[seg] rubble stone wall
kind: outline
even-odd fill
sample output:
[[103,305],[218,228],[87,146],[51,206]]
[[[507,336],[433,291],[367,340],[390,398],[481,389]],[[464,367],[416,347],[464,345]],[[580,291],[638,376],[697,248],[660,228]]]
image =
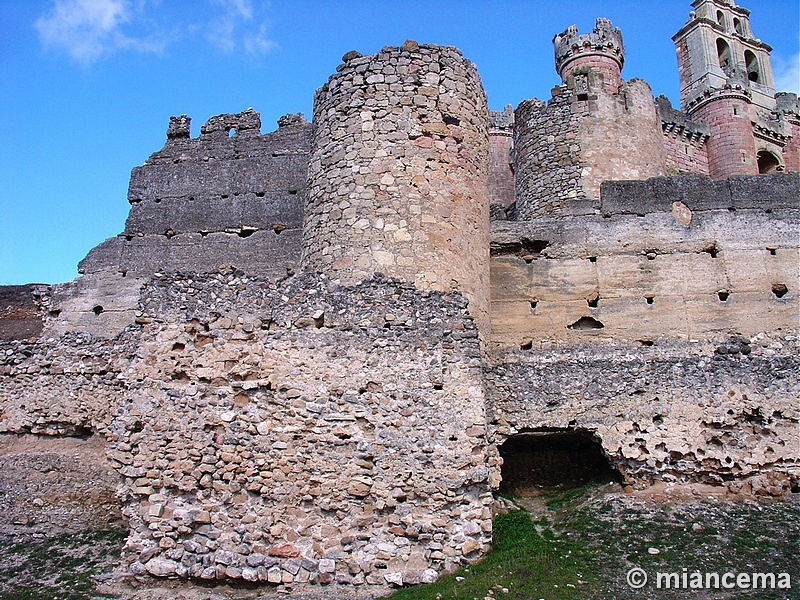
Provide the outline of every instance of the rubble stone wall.
[[419,44],[410,41],[399,47],[386,47],[378,54],[366,56],[348,52],[343,63],[315,96],[314,133],[309,170],[309,193],[303,237],[303,268],[327,272],[345,282],[357,281],[378,272],[413,281],[420,289],[460,290],[467,296],[480,327],[487,322],[488,282],[487,254],[489,213],[488,190],[488,116],[485,93],[474,65],[452,47]]
[[278,284],[230,270],[205,277],[160,276],[143,288],[139,323],[113,340],[93,340],[91,336],[71,334],[36,342],[7,342],[4,346],[0,430],[16,434],[73,435],[90,429],[107,439],[108,458],[122,480],[117,496],[131,531],[126,548],[133,573],[213,579],[231,578],[278,583],[400,584],[428,581],[487,550],[491,533],[491,504],[481,364],[477,330],[461,295],[423,292],[399,280],[376,278],[346,289],[323,276],[294,278]]
[[513,157],[517,219],[526,221],[541,217],[559,214],[579,205],[579,200],[585,200],[585,195],[580,185],[580,177],[584,164],[581,159],[581,140],[578,135],[578,119],[586,114],[587,103],[578,104],[577,100],[565,86],[554,88],[552,100],[545,103],[534,98],[522,101],[516,109],[513,148]]
[[611,342],[574,345],[569,348],[537,348],[494,356],[495,362],[487,371],[491,429],[497,445],[518,432],[560,429],[590,432],[600,443],[609,462],[621,472],[624,485],[640,488],[655,483],[702,483],[728,487],[731,492],[771,496],[785,495],[800,479],[800,434],[798,336],[777,332],[773,335],[759,334],[747,338],[718,336],[713,339],[645,347]]

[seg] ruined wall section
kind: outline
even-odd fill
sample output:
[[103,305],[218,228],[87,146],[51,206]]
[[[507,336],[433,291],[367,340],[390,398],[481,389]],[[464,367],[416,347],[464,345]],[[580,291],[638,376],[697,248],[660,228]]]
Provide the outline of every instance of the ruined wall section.
[[160,276],[143,287],[139,324],[111,341],[74,334],[32,342],[8,342],[0,355],[0,431],[16,434],[75,435],[91,430],[106,438],[108,456],[122,483],[117,495],[131,531],[124,552],[133,573],[212,580],[235,579],[283,584],[397,585],[435,580],[439,574],[480,556],[490,545],[492,496],[490,491],[481,362],[477,331],[461,295],[419,291],[408,282],[377,277],[346,289],[324,276],[301,276],[275,283],[227,269],[209,276]]
[[666,96],[661,95],[656,100],[656,109],[661,122],[665,155],[665,166],[667,175],[676,175],[684,173],[695,173],[703,175],[709,175],[709,167],[706,143],[710,134],[710,129],[705,123],[693,121],[680,111],[674,108]]
[[487,322],[488,286],[488,155],[487,110],[485,94],[475,67],[453,47],[418,44],[410,41],[399,47],[387,47],[371,57],[349,52],[333,77],[315,94],[314,133],[309,171],[309,193],[303,236],[303,267],[329,273],[343,282],[356,282],[378,272],[413,281],[420,289],[461,290],[469,299],[472,312],[481,327]]
[[508,436],[521,432],[558,429],[588,431],[599,441],[610,463],[622,472],[625,485],[640,489],[654,483],[701,483],[727,487],[730,492],[770,496],[784,496],[800,482],[800,412],[798,408],[798,336],[778,333],[774,335],[759,334],[748,338],[717,336],[712,339],[650,347],[596,342],[567,349],[513,351],[495,357],[486,374],[492,413],[489,417],[495,443],[502,443]]
[[106,337],[114,336],[135,321],[140,286],[152,273],[191,272],[202,273],[216,270],[221,265],[233,265],[254,276],[284,277],[299,268],[306,179],[311,127],[300,114],[282,116],[277,132],[260,134],[260,115],[251,109],[241,113],[215,116],[202,126],[200,137],[190,138],[190,119],[184,115],[171,119],[164,148],[152,155],[143,166],[133,168],[128,195],[131,208],[123,233],[96,246],[79,265],[80,279],[52,287],[52,306],[46,329],[56,335],[72,331],[83,331]]
[[133,276],[148,276],[155,272],[187,271],[206,272],[222,264],[233,264],[254,275],[283,276],[298,265],[305,193],[305,181],[310,139],[310,125],[299,115],[284,116],[278,131],[261,135],[259,114],[250,109],[244,113],[214,116],[203,126],[199,138],[189,138],[189,119],[185,116],[172,119],[165,148],[150,157],[144,165],[133,169],[128,194],[131,210],[123,233],[96,247],[79,266],[79,272],[89,274],[105,270]]
[[494,222],[492,245],[492,341],[499,346],[542,346],[608,341],[657,344],[670,340],[687,341],[720,334],[754,335],[760,332],[796,331],[798,327],[798,228],[800,224],[800,177],[796,174],[775,174],[715,181],[703,176],[689,175],[643,181],[605,182],[601,199],[601,215],[539,220],[535,222]]
[[0,286],[0,340],[17,340],[34,339],[43,331],[45,306],[49,293],[49,285],[25,285]]
[[[584,164],[581,159],[581,141],[578,135],[578,121],[585,115],[588,108],[586,103],[578,104],[575,98],[564,85],[553,89],[552,99],[545,103],[534,98],[522,101],[516,109],[513,145],[513,156],[517,219],[526,221],[546,216],[562,214],[570,210],[579,211],[581,206],[586,209],[586,197],[580,185],[580,179]],[[591,211],[591,201],[587,209]]]

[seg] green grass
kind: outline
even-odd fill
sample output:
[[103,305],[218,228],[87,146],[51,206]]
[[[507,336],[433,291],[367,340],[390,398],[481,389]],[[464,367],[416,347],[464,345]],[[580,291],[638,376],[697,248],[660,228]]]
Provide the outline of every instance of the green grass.
[[[547,517],[533,522],[526,511],[518,510],[495,518],[493,549],[480,561],[441,578],[435,584],[405,588],[392,595],[392,600],[482,600],[487,597],[514,600],[560,600],[564,599],[599,600],[685,600],[716,597],[759,600],[800,599],[800,572],[797,567],[797,557],[800,552],[800,498],[781,502],[724,502],[696,500],[689,502],[641,503],[618,497],[597,497],[591,485],[555,492],[540,499],[549,510]],[[697,594],[697,590],[676,589],[670,590],[656,589],[653,585],[641,590],[632,590],[625,584],[625,575],[633,566],[642,568],[652,577],[658,572],[682,572],[683,568],[705,572],[789,572],[792,576],[792,590],[735,590],[735,595],[718,596]],[[657,548],[658,554],[651,554],[649,548]]]
[[554,534],[549,528],[540,533],[525,511],[518,510],[497,517],[494,522],[494,545],[492,551],[480,562],[460,569],[452,575],[444,577],[434,584],[403,589],[392,595],[392,600],[453,599],[482,599],[488,595],[517,600],[545,597],[549,600],[585,598],[589,587],[583,575],[589,565],[587,554],[580,544]]

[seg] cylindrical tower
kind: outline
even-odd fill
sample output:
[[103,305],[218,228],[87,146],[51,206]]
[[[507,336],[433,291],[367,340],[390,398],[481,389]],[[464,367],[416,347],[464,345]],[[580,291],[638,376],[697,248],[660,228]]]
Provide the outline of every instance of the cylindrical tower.
[[303,268],[327,272],[349,285],[378,272],[412,281],[421,289],[463,292],[470,302],[470,310],[483,332],[487,323],[489,285],[488,270],[489,235],[488,166],[488,115],[485,94],[475,66],[452,47],[418,44],[409,40],[400,47],[387,47],[377,54],[365,57],[355,52],[346,53],[336,73],[315,94],[312,143],[303,242]]
[[604,90],[610,93],[617,93],[620,83],[621,72],[624,62],[624,48],[620,28],[614,28],[610,20],[603,18],[598,18],[593,32],[585,34],[578,34],[577,26],[573,25],[553,38],[556,68],[564,84],[568,84],[571,75],[577,71],[584,72],[589,70],[602,76]]
[[733,84],[722,90],[716,90],[712,97],[697,105],[690,114],[693,119],[704,121],[709,125],[710,135],[706,143],[709,165],[709,175],[713,178],[721,178],[733,175],[755,175],[759,172],[750,115],[750,102],[744,88]]

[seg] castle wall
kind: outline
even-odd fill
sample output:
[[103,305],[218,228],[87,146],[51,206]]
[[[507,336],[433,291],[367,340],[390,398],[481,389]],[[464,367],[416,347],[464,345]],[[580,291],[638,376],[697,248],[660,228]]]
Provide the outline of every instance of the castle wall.
[[388,47],[372,57],[349,53],[337,71],[315,95],[314,134],[309,171],[309,193],[303,237],[303,267],[330,273],[344,282],[358,281],[378,272],[413,281],[420,289],[461,290],[469,299],[473,315],[483,327],[487,320],[488,282],[487,254],[489,213],[487,112],[485,94],[474,66],[454,48],[406,43],[400,47]]
[[512,166],[512,158],[514,115],[513,107],[509,105],[502,111],[489,111],[489,156],[488,179],[489,201],[492,210],[501,210],[502,216],[506,216],[515,203],[514,188],[514,174]]
[[[618,94],[608,94],[599,92],[594,96],[590,94],[588,102],[588,112],[578,121],[578,133],[581,149],[581,160],[585,165],[582,171],[581,186],[587,198],[600,198],[600,184],[605,181],[633,179],[640,180],[665,174],[665,156],[659,120],[655,110],[651,89],[644,80],[634,79],[620,84]],[[592,83],[590,77],[590,90],[596,89]]]
[[114,336],[135,320],[140,285],[154,273],[192,272],[199,273],[214,271],[221,265],[232,265],[249,274],[277,278],[293,273],[299,266],[311,125],[298,114],[281,117],[277,131],[262,135],[260,116],[250,108],[242,113],[218,115],[205,122],[198,137],[190,138],[190,119],[185,116],[171,118],[165,146],[132,172],[128,195],[131,208],[123,233],[94,247],[79,265],[80,279],[51,288],[51,318],[47,320],[47,330],[55,334],[81,330],[102,336]]
[[514,175],[511,165],[511,153],[513,141],[511,133],[489,134],[489,162],[488,175],[489,197],[490,206],[498,206],[508,209],[515,203],[514,188]]
[[673,108],[670,102],[665,96],[661,95],[656,100],[656,110],[661,122],[665,155],[665,166],[667,175],[675,175],[685,173],[694,173],[704,175],[709,175],[708,155],[706,145],[709,135],[709,128],[705,123],[697,122],[690,119],[682,112]]
[[122,481],[117,496],[131,532],[124,551],[133,574],[290,583],[398,585],[430,580],[487,550],[491,531],[491,501],[478,333],[460,295],[418,291],[408,283],[379,277],[345,289],[323,276],[291,278],[280,283],[248,278],[228,269],[216,274],[186,278],[161,275],[143,288],[140,325],[109,341],[76,334],[30,342],[6,342],[0,355],[0,432],[66,437],[90,429],[105,438],[110,462]]
[[800,178],[796,173],[734,178],[718,181],[696,176],[604,183],[601,195],[601,215],[542,219],[532,222],[497,221],[492,227],[492,342],[487,367],[490,419],[496,445],[518,432],[559,429],[591,431],[630,486],[643,486],[655,482],[702,482],[728,486],[730,490],[772,495],[783,495],[797,477],[798,413],[797,404],[798,263],[800,259],[797,232],[800,221]]
[[701,483],[726,487],[730,492],[770,496],[786,496],[799,477],[797,448],[800,444],[800,413],[797,402],[798,338],[777,332],[741,340],[722,337],[653,347],[636,347],[625,344],[595,342],[570,348],[518,350],[494,356],[493,364],[487,368],[487,386],[490,399],[493,441],[499,444],[517,432],[560,429],[591,432],[601,445],[607,458],[624,476],[624,485],[639,489],[653,483]]
[[[800,184],[796,173],[714,181],[701,176],[604,183],[601,199],[601,215],[525,222],[494,222],[492,246],[492,339],[496,344],[518,346],[610,340],[634,343],[657,343],[663,339],[689,340],[720,333],[751,335],[766,331],[792,331],[797,329],[798,203]],[[584,316],[602,323],[603,328],[587,329],[578,324]],[[780,286],[785,285],[789,291],[781,295]]]
[[514,165],[518,220],[567,215],[591,214],[597,206],[602,182],[608,180],[643,179],[665,174],[666,168],[666,155],[660,123],[649,86],[641,80],[620,83],[618,93],[609,94],[604,88],[603,77],[597,72],[577,68],[570,71],[566,85],[553,89],[553,97],[546,105],[535,99],[524,100],[515,112]]
[[693,134],[675,129],[664,130],[663,144],[665,153],[665,172],[669,175],[674,175],[686,173],[694,173],[709,176],[709,170],[708,157],[704,139],[700,139]]

